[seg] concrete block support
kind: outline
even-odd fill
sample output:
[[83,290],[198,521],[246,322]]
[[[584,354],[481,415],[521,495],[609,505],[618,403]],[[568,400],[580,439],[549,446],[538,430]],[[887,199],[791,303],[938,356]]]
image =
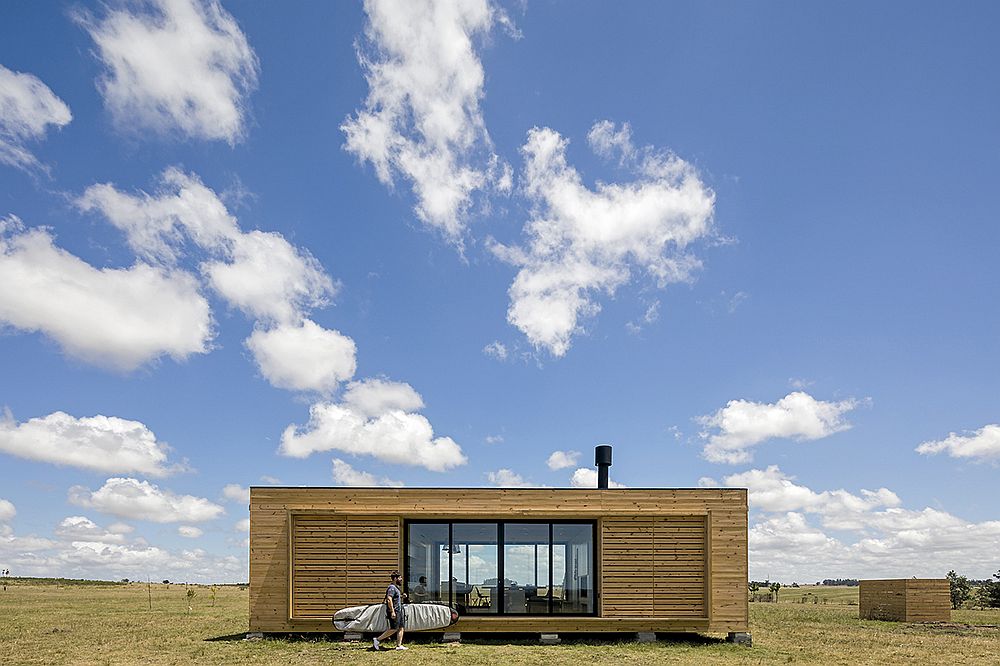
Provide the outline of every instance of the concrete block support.
[[263,638],[263,632],[247,632],[245,640],[259,640]]
[[561,643],[561,639],[560,639],[558,634],[552,633],[541,633],[540,636],[540,643],[544,645],[556,645]]
[[461,642],[461,632],[445,632],[442,637],[442,641],[446,643],[455,642]]
[[345,632],[343,639],[346,642],[360,642],[363,638],[363,634],[356,632]]
[[656,636],[655,632],[639,632],[636,634],[636,638],[639,643],[652,643],[656,642]]
[[726,638],[727,642],[733,643],[739,645],[744,645],[748,647],[752,647],[752,635],[748,632],[729,632]]

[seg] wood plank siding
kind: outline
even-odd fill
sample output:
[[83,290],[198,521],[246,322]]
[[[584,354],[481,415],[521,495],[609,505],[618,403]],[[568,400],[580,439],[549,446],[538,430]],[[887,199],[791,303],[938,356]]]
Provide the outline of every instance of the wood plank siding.
[[585,520],[597,522],[596,550],[598,609],[597,617],[526,616],[464,616],[455,629],[468,632],[490,631],[519,632],[747,631],[747,497],[745,489],[433,489],[252,487],[250,511],[250,630],[268,632],[332,632],[332,612],[347,606],[378,602],[384,593],[388,571],[404,568],[403,520]]
[[950,622],[951,605],[950,588],[947,579],[881,579],[881,580],[860,580],[859,599],[859,615],[861,619],[913,622]]

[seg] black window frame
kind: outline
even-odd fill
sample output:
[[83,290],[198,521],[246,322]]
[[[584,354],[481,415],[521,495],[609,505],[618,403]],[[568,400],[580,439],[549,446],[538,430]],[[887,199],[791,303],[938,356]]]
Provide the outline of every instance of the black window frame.
[[[404,518],[404,545],[403,580],[409,581],[409,564],[410,524],[448,524],[448,541],[450,545],[453,541],[454,525],[466,523],[495,524],[497,528],[497,557],[498,601],[496,613],[473,614],[469,617],[490,617],[499,616],[522,617],[597,617],[599,610],[598,598],[599,592],[597,553],[598,544],[597,520],[579,519],[562,519],[530,518],[511,520],[483,517],[456,519],[414,519]],[[506,586],[504,574],[504,524],[547,524],[549,537],[548,542],[548,611],[544,613],[507,613],[504,607],[504,593]],[[553,563],[554,559],[553,528],[557,524],[591,525],[591,592],[593,596],[593,610],[587,612],[561,613],[553,613]],[[449,552],[448,563],[448,605],[452,606],[453,592],[453,556]]]

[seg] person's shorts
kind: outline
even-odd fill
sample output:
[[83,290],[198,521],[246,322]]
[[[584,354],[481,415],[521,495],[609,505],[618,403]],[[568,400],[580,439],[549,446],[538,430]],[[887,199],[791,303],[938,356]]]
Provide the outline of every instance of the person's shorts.
[[405,629],[405,615],[402,613],[397,613],[395,618],[387,612],[386,617],[390,629]]

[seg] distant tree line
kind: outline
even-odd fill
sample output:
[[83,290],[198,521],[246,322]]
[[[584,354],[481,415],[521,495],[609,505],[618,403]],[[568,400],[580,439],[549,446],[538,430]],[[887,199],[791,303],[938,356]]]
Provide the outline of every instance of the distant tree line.
[[843,579],[839,578],[837,579],[825,579],[821,582],[817,582],[817,586],[821,585],[826,586],[859,586],[859,579]]

